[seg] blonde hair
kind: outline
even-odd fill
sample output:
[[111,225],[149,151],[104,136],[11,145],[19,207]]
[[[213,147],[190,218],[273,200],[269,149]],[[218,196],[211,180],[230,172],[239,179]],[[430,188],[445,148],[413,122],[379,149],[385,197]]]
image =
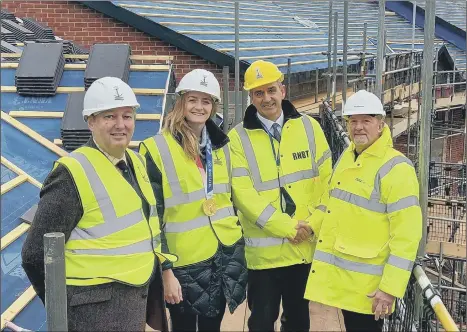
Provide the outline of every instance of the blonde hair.
[[[184,112],[185,110],[185,103],[187,94],[182,94],[181,96],[177,96],[173,110],[165,117],[162,130],[169,133],[175,137],[180,136],[182,141],[180,143],[184,151],[192,160],[196,160],[199,154],[199,139],[188,124],[185,118]],[[210,118],[217,112],[217,104],[213,100]]]

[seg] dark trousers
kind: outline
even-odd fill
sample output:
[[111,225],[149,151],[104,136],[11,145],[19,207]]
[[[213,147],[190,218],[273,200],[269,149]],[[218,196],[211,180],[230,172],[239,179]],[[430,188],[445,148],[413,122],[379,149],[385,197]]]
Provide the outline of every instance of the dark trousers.
[[198,331],[202,332],[206,331],[213,332],[220,332],[221,324],[225,311],[221,311],[220,315],[213,317],[209,317],[203,316],[187,313],[182,313],[177,306],[172,306],[169,310],[171,318],[172,332],[177,332]]
[[292,331],[296,332],[303,331],[309,331],[310,326],[309,311],[309,301],[304,298],[304,294],[307,280],[311,264],[300,264],[291,266],[271,269],[259,270],[248,270],[248,277],[247,300],[251,315],[248,321],[248,325],[249,331],[274,331],[274,324],[279,315],[281,299],[282,301],[283,313],[281,317],[281,331],[287,332]]
[[377,322],[374,315],[364,314],[354,312],[350,311],[342,310],[342,312],[346,329],[347,332],[358,332],[362,331],[375,332],[382,331],[384,320],[380,319]]

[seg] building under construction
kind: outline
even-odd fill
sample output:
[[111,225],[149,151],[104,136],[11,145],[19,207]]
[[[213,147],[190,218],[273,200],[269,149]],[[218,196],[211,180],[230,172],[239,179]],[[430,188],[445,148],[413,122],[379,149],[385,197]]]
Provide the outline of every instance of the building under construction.
[[[7,320],[34,331],[47,330],[46,313],[21,267],[21,251],[38,199],[41,186],[56,159],[67,154],[86,142],[90,133],[80,115],[84,90],[103,73],[110,73],[127,81],[136,93],[141,106],[131,147],[136,149],[140,141],[159,132],[166,113],[171,108],[175,86],[182,76],[194,68],[205,68],[215,73],[224,90],[223,106],[215,121],[227,131],[241,120],[249,98],[242,90],[244,72],[252,61],[263,59],[273,62],[284,72],[288,97],[300,112],[315,117],[323,127],[335,161],[349,143],[341,113],[342,106],[349,96],[360,89],[366,89],[380,96],[385,108],[395,147],[410,158],[418,171],[420,183],[420,202],[424,217],[425,231],[416,267],[404,298],[397,301],[397,311],[385,324],[386,331],[466,330],[467,238],[466,215],[467,172],[466,115],[466,28],[467,8],[465,0],[389,1],[342,0],[222,1],[23,1],[3,0],[1,6],[2,29],[1,34],[1,209],[2,331]],[[334,331],[344,329],[339,310],[311,303],[311,330]],[[223,331],[245,330],[248,310],[245,304],[232,315],[225,315]]]

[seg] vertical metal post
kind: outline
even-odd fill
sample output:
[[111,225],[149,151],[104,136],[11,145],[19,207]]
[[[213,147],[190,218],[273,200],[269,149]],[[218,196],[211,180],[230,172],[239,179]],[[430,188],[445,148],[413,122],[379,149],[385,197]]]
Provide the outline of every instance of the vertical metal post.
[[241,108],[240,83],[240,79],[239,56],[239,3],[237,0],[234,5],[235,5],[235,121],[233,125],[234,126],[242,121],[242,116],[243,110],[242,112]]
[[[412,99],[412,95],[413,75],[413,49],[412,49],[410,61],[409,82],[409,103],[408,107],[407,128],[407,156],[410,160],[410,143],[411,135],[410,131],[411,125]],[[413,48],[413,43],[412,46]]]
[[388,32],[384,31],[384,35],[383,42],[384,40],[383,57],[382,68],[381,87],[381,100],[384,106],[385,99],[386,81],[386,79],[387,75],[385,74],[387,70],[386,67],[387,62],[386,53],[387,37],[387,33]]
[[243,119],[245,111],[248,105],[248,100],[249,94],[248,96],[248,91],[244,90],[242,90],[241,95],[241,99],[242,115],[242,119]]
[[230,84],[229,71],[229,67],[224,65],[223,70],[223,131],[224,133],[228,133],[229,127],[229,88]]
[[430,130],[432,106],[433,80],[434,39],[435,21],[435,13],[436,5],[435,1],[427,1],[425,7],[424,42],[422,74],[423,78],[422,110],[419,140],[420,138],[419,164],[420,202],[423,220],[422,238],[418,252],[419,257],[425,255],[425,250],[427,234],[427,230],[428,194],[429,167],[430,161]]
[[66,278],[65,275],[65,256],[64,252],[65,244],[65,237],[63,233],[48,233],[43,236],[44,244],[44,256],[45,278],[45,301],[47,324],[47,331],[68,331],[67,314]]
[[410,74],[409,83],[409,103],[408,110],[407,133],[407,154],[410,159],[410,144],[411,136],[410,129],[412,105],[411,106],[412,98],[412,87],[414,80],[414,74],[413,70],[414,62],[414,53],[415,31],[416,9],[416,0],[413,1],[412,25],[412,45],[410,61],[410,67],[409,76]]
[[332,95],[333,93],[332,102],[332,108],[334,112],[336,110],[336,106],[337,78],[337,55],[338,33],[338,14],[337,10],[334,14],[334,24],[333,33],[334,37],[333,56],[333,70],[332,91]]
[[348,22],[349,4],[347,0],[344,0],[344,16],[343,39],[343,73],[342,96],[342,109],[343,109],[346,101],[346,97],[348,84],[347,73],[348,68],[347,67],[347,59],[348,37]]
[[290,101],[290,93],[291,71],[291,58],[288,58],[287,63],[287,92],[286,99],[289,99]]
[[383,88],[382,84],[383,80],[383,69],[385,45],[384,41],[385,21],[385,0],[380,0],[379,3],[378,31],[377,52],[376,75],[375,80],[376,78],[376,86],[375,93],[380,99],[382,94]]
[[319,69],[316,69],[315,72],[315,103],[319,102],[318,101],[319,87]]
[[391,134],[391,137],[393,137],[394,115],[394,101],[395,95],[394,84],[391,84],[391,97],[390,106],[391,114],[390,118],[391,126],[390,130]]
[[[466,91],[466,96],[465,111],[464,109],[465,114],[465,118],[464,137],[464,161],[466,173],[464,173],[464,180],[465,178],[466,182],[464,185],[466,190],[467,188],[467,93]],[[466,309],[464,314],[465,316],[464,321],[467,325],[467,310]],[[466,67],[465,78],[467,82],[467,69]],[[467,224],[467,213],[464,218],[466,222],[466,226]],[[466,23],[467,21],[467,5],[466,7]],[[466,282],[466,290],[467,288],[467,278],[465,278]],[[467,44],[467,33],[466,35],[466,46]],[[467,53],[466,55],[466,62],[467,60]],[[454,85],[453,87],[453,94],[454,92]],[[464,196],[466,191],[464,189]],[[466,251],[466,258],[467,256],[467,249]],[[467,299],[467,292],[466,294],[466,301]],[[467,91],[467,87],[466,85],[466,89]],[[466,64],[467,66],[467,61]]]
[[[363,34],[363,44],[362,51],[363,49],[362,58],[361,77],[362,82],[361,80],[360,85],[361,83],[364,87],[365,80],[364,79],[366,75],[366,56],[367,36],[367,24],[365,21],[364,25]],[[360,86],[356,88],[361,90],[361,86]]]
[[331,86],[331,75],[330,77],[332,63],[331,65],[332,40],[332,21],[333,17],[332,16],[332,12],[333,0],[328,0],[329,2],[329,12],[328,33],[328,54],[327,83],[327,98],[329,99],[332,87]]

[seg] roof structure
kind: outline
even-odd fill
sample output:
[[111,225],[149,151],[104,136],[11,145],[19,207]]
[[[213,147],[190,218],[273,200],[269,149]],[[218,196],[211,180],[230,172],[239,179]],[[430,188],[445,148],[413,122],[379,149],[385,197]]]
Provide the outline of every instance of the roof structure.
[[[291,58],[291,73],[327,68],[327,56],[321,53],[328,51],[329,0],[297,1],[241,1],[239,15],[239,48],[242,71],[256,59],[265,59],[277,64],[284,74],[287,70],[287,60]],[[117,0],[119,1],[101,2],[82,1],[87,5],[190,52],[201,56],[219,65],[233,65],[235,50],[234,1],[207,1],[193,0],[181,2],[173,1],[141,1]],[[363,24],[367,22],[367,51],[376,53],[378,22],[378,3],[374,1],[365,1],[358,0],[349,2],[349,50],[361,51],[363,44]],[[408,52],[412,47],[412,25],[408,20],[394,12],[387,10],[385,18],[388,52]],[[439,49],[444,42],[460,70],[465,67],[465,52],[444,40],[438,38],[434,41]],[[343,27],[343,0],[333,0],[333,12],[338,10],[339,16],[338,30],[339,34],[338,51],[342,51]],[[424,30],[416,27],[414,49],[423,49]],[[461,14],[456,14],[450,19],[456,22],[461,19]],[[349,56],[349,64],[356,63],[356,56]],[[465,4],[458,7],[460,13],[465,13]],[[443,1],[437,1],[444,7],[449,8]],[[439,9],[439,16],[448,14]],[[458,1],[450,0],[455,6]]]
[[[88,55],[65,55],[66,59],[77,57],[84,61],[65,64],[65,68],[55,96],[47,97],[22,96],[16,92],[15,75],[19,62],[15,61],[1,62],[1,228],[1,269],[2,273],[1,294],[2,330],[4,326],[4,319],[8,319],[20,326],[36,331],[46,330],[45,319],[45,310],[40,300],[35,294],[21,266],[21,250],[30,225],[21,220],[22,216],[38,202],[40,189],[55,160],[68,153],[61,148],[60,135],[61,124],[69,94],[76,91],[84,91],[84,76]],[[166,101],[166,92],[173,79],[171,64],[166,63],[167,57],[160,63],[161,57],[130,55],[132,63],[130,67],[129,84],[135,92],[141,107],[137,115],[136,127],[131,146],[136,149],[139,141],[156,134],[159,130]],[[10,53],[7,59],[18,60],[21,54]],[[146,63],[151,60],[154,64],[139,64],[142,60]]]

